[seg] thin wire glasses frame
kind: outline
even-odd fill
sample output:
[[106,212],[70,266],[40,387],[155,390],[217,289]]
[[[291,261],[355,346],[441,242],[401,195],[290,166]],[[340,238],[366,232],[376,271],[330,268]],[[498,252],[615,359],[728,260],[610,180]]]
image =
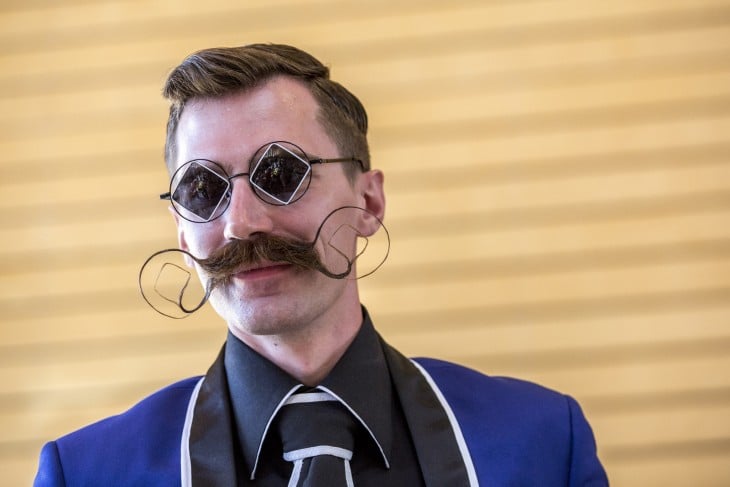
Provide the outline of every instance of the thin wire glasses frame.
[[265,144],[254,153],[249,162],[249,171],[234,174],[230,176],[220,164],[206,159],[194,159],[183,164],[176,170],[171,179],[169,191],[160,195],[161,200],[170,200],[174,209],[182,218],[195,223],[209,222],[221,216],[227,209],[231,201],[233,179],[246,176],[253,191],[261,200],[269,204],[280,206],[292,204],[302,197],[309,187],[311,181],[312,165],[319,164],[355,162],[364,170],[362,160],[353,157],[337,158],[310,157],[295,144],[284,141],[276,141]]

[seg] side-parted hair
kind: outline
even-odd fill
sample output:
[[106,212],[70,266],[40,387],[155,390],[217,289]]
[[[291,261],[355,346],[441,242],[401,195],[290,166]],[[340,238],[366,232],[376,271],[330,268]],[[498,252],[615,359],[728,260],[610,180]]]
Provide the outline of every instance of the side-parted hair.
[[[167,127],[165,158],[168,170],[173,171],[176,157],[176,133],[181,116],[187,104],[192,100],[221,97],[238,92],[255,88],[276,76],[290,76],[302,82],[309,89],[319,106],[318,119],[339,150],[339,157],[351,157],[361,160],[363,169],[370,170],[370,160],[367,139],[367,113],[358,98],[340,84],[330,79],[329,68],[309,54],[295,47],[277,44],[252,44],[244,46],[205,49],[190,55],[171,72],[164,86],[163,96],[171,102]],[[356,164],[345,164],[345,168],[351,178],[360,167]]]

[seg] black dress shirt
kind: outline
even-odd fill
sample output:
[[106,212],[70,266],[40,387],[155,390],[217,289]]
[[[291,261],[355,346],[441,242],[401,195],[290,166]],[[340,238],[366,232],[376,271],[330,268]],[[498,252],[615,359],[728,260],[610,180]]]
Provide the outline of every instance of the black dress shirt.
[[[319,385],[337,396],[357,415],[359,424],[351,466],[355,485],[364,486],[420,486],[424,483],[413,443],[398,397],[394,390],[381,342],[365,310],[363,323],[353,342],[331,372]],[[238,465],[238,484],[270,487],[286,485],[293,465],[282,459],[281,443],[272,425],[276,420],[275,414],[286,396],[301,386],[299,382],[229,333],[224,353],[224,362],[231,408],[235,423],[237,445],[233,452]]]

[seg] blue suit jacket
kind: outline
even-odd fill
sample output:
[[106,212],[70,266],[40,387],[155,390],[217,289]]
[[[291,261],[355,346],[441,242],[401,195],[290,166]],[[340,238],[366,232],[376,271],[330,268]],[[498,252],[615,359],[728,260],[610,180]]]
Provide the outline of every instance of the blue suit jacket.
[[[605,486],[609,483],[597,456],[593,434],[577,403],[571,398],[531,383],[507,378],[491,377],[457,365],[431,359],[409,360],[385,344],[388,364],[411,432],[426,483],[431,486],[483,485],[488,486]],[[34,486],[101,486],[234,485],[241,480],[232,466],[231,415],[225,400],[221,400],[222,361],[220,356],[204,379],[191,378],[169,386],[148,397],[124,413],[99,422],[44,445]]]

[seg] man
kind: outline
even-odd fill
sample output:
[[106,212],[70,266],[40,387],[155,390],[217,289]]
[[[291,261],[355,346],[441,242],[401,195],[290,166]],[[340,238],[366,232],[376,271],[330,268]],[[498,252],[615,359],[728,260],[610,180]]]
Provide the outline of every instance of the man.
[[171,102],[165,155],[172,181],[169,194],[181,249],[208,292],[211,303],[230,329],[225,347],[204,378],[189,379],[160,390],[121,415],[107,419],[45,445],[35,485],[200,485],[204,486],[359,485],[407,486],[516,485],[561,486],[608,485],[597,455],[593,435],[575,400],[524,381],[488,377],[452,364],[428,359],[409,361],[380,339],[357,295],[357,236],[369,237],[379,230],[385,207],[382,172],[369,168],[366,112],[355,96],[329,78],[328,69],[308,54],[287,45],[251,45],[246,47],[205,50],[190,56],[169,76],[163,93]]

